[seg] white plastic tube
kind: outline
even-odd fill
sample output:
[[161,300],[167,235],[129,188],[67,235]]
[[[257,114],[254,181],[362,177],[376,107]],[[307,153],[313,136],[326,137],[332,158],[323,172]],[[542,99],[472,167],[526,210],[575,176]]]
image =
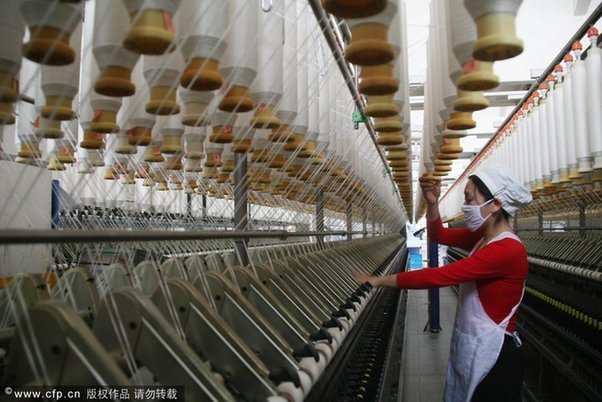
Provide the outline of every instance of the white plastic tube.
[[308,9],[309,5],[303,2],[296,1],[296,8],[299,16],[297,24],[297,37],[298,41],[297,64],[298,68],[297,77],[297,97],[298,113],[293,130],[295,134],[304,135],[308,129],[308,104],[309,98],[308,93],[309,89],[308,76],[308,54],[310,37],[308,24],[309,18]]
[[515,56],[521,53],[523,49],[523,41],[516,37],[515,26],[515,17],[523,0],[465,0],[464,4],[477,25],[478,39],[473,46],[473,55],[476,59],[488,61],[494,61],[507,59]]
[[590,140],[588,130],[587,103],[586,105],[588,86],[585,65],[584,61],[579,58],[579,52],[576,52],[577,58],[573,65],[572,77],[573,83],[572,103],[574,116],[575,138],[577,151],[578,173],[590,173],[592,170],[592,160],[590,148]]
[[549,165],[552,185],[560,182],[559,171],[559,166],[557,146],[558,140],[558,130],[555,123],[556,105],[557,91],[554,90],[555,81],[553,75],[550,75],[547,82],[549,87],[546,104],[546,119],[548,150]]
[[257,53],[257,66],[258,74],[251,88],[251,96],[257,105],[254,117],[250,124],[255,128],[277,128],[281,123],[276,114],[276,107],[282,97],[283,80],[283,53],[284,21],[282,17],[283,3],[279,1],[274,3],[270,12],[259,11],[257,14],[258,34],[256,45]]
[[587,81],[587,105],[588,127],[591,154],[594,160],[594,169],[602,169],[602,50],[597,47],[598,31],[593,27],[587,32],[591,43],[585,62]]
[[538,121],[538,133],[535,135],[538,140],[539,147],[536,148],[541,159],[542,173],[543,182],[545,186],[548,186],[551,180],[550,158],[548,141],[550,140],[547,116],[548,110],[548,103],[544,93],[541,93],[540,102],[535,116]]
[[2,39],[0,42],[0,102],[14,102],[17,98],[17,92],[14,87],[15,78],[18,73],[21,66],[22,50],[22,40],[25,26],[19,7],[20,3],[16,1],[8,1],[3,4],[2,14],[0,12],[0,36]]
[[555,102],[554,125],[555,125],[557,142],[557,153],[559,177],[559,182],[564,183],[568,181],[567,143],[569,139],[568,138],[565,126],[565,108],[564,104],[565,90],[565,86],[561,79],[560,75],[554,91]]
[[55,66],[43,65],[41,73],[42,79],[42,89],[46,98],[46,106],[42,109],[41,116],[55,120],[70,120],[76,115],[71,106],[80,86],[79,85],[80,61],[82,32],[81,27],[81,23],[74,29],[72,37],[71,44],[75,52],[74,62],[65,66]]
[[256,51],[257,29],[257,19],[256,14],[260,8],[255,2],[244,0],[229,0],[228,5],[228,25],[227,40],[228,46],[224,54],[219,70],[225,81],[225,85],[222,89],[224,96],[219,105],[220,110],[231,112],[247,112],[255,108],[255,103],[248,95],[248,90],[257,74],[257,55]]
[[227,29],[228,1],[199,0],[183,0],[176,14],[176,20],[178,27],[178,42],[187,65],[181,79],[181,83],[184,87],[196,90],[208,91],[218,89],[223,84],[223,78],[218,71],[219,62],[226,48],[225,34]]
[[139,58],[139,54],[131,51],[123,47],[123,39],[129,26],[129,19],[126,9],[121,0],[95,1],[93,48],[93,52],[99,67],[101,74],[95,85],[95,89],[98,93],[108,96],[132,96],[136,89],[135,85],[131,80],[131,73]]
[[[297,102],[298,94],[297,82],[298,76],[297,60],[298,54],[301,50],[298,46],[297,39],[298,24],[302,23],[299,19],[300,15],[297,11],[297,0],[284,0],[284,39],[282,59],[282,68],[283,72],[282,91],[283,95],[278,112],[278,116],[282,124],[288,125],[292,125],[297,115],[299,106]],[[308,37],[302,37],[300,41],[306,41]]]
[[566,73],[564,77],[564,103],[565,131],[567,139],[565,144],[567,152],[567,161],[569,169],[569,180],[575,180],[580,178],[578,171],[577,154],[575,132],[575,127],[573,102],[572,100],[574,95],[573,86],[572,61],[572,56],[569,58],[565,57],[565,67]]
[[132,22],[130,29],[124,37],[124,46],[132,51],[143,54],[152,55],[160,55],[166,52],[174,42],[175,36],[175,29],[173,18],[181,0],[123,0]]
[[143,73],[150,89],[150,99],[146,104],[146,111],[151,114],[162,115],[176,114],[180,112],[180,107],[177,101],[176,92],[178,87],[179,81],[178,81],[183,64],[183,59],[179,50],[175,50],[173,53],[157,56],[150,56],[146,55],[142,58],[143,66]]
[[155,123],[156,116],[147,112],[145,108],[145,101],[148,95],[145,90],[146,88],[144,76],[142,70],[142,62],[136,64],[132,72],[132,80],[137,83],[139,90],[132,96],[123,99],[123,105],[118,116],[118,121],[120,126],[124,127],[126,131],[130,134],[130,138],[132,145],[138,145],[145,146],[150,145],[152,128]]
[[22,15],[30,29],[30,41],[23,46],[23,55],[34,62],[51,65],[69,65],[75,60],[76,52],[69,44],[71,34],[81,21],[82,5],[59,1],[49,2],[45,0],[26,0],[21,2]]

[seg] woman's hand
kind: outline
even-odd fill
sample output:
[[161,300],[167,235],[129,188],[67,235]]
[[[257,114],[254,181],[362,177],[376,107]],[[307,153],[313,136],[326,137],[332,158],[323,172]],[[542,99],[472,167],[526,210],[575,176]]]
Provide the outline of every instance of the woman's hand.
[[352,271],[351,275],[358,283],[362,284],[368,282],[371,286],[375,287],[378,286],[377,283],[377,277],[369,275],[356,271]]
[[441,190],[441,182],[439,181],[428,179],[425,174],[419,178],[419,182],[423,193],[423,196],[427,204],[433,205],[437,203],[440,196]]

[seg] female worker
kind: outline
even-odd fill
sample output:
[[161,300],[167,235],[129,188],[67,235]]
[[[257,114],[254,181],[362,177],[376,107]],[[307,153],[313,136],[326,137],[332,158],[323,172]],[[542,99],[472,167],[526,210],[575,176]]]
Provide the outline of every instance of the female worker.
[[476,401],[520,401],[520,389],[522,381],[522,369],[518,348],[521,342],[515,331],[516,312],[522,299],[528,266],[526,249],[514,233],[509,223],[509,217],[513,216],[519,208],[531,202],[532,198],[528,190],[516,180],[509,170],[501,166],[488,166],[480,169],[468,179],[464,192],[463,210],[467,228],[451,229],[443,227],[438,208],[438,201],[440,194],[440,182],[420,177],[420,183],[427,206],[427,227],[430,238],[442,244],[472,250],[469,257],[439,268],[405,272],[394,275],[377,277],[354,272],[353,276],[359,282],[368,282],[373,286],[383,286],[416,289],[460,285],[460,291],[455,326],[452,336],[445,391],[445,402]]

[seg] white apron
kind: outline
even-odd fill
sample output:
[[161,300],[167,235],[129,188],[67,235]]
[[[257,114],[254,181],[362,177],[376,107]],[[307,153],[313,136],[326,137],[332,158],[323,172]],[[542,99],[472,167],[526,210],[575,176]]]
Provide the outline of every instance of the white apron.
[[[519,306],[521,300],[514,306],[509,314],[499,325],[491,319],[484,310],[479,298],[475,281],[459,285],[459,298],[454,330],[452,336],[444,399],[447,402],[469,402],[477,386],[490,371],[496,362],[502,347],[507,326],[509,321]],[[517,236],[509,232],[503,232],[487,244],[507,238],[511,238],[520,241]],[[473,249],[472,253],[479,248],[481,241]]]

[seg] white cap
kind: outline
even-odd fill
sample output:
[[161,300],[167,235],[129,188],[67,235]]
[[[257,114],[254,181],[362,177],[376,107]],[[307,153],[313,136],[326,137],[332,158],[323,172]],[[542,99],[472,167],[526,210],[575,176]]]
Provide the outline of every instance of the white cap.
[[532,200],[531,194],[527,188],[517,180],[512,171],[506,167],[498,164],[491,164],[479,168],[473,175],[479,178],[495,198],[499,200],[502,204],[502,209],[512,216],[514,216],[518,209],[529,204]]

